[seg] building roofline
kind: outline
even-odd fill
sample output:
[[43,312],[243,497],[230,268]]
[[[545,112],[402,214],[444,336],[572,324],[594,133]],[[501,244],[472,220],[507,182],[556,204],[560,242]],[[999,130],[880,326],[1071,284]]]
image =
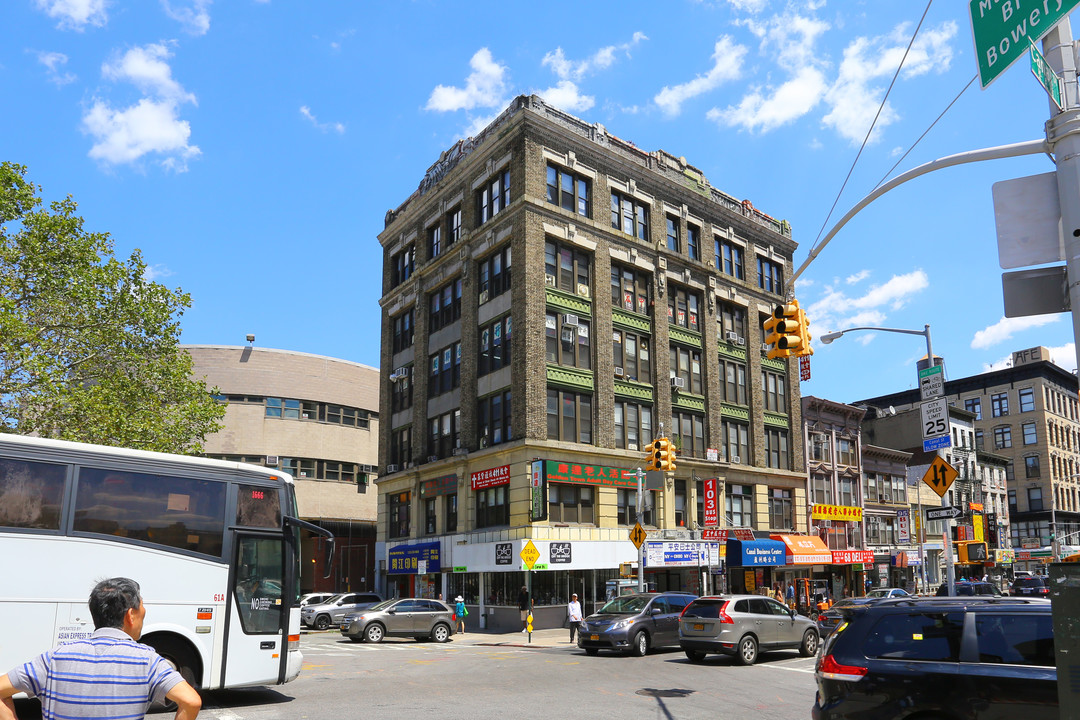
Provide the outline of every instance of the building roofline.
[[221,350],[232,350],[243,351],[249,349],[253,351],[304,357],[345,364],[360,368],[372,370],[378,374],[379,368],[349,360],[299,351],[244,345],[185,344],[184,344],[180,344],[179,347],[187,350],[194,349]]

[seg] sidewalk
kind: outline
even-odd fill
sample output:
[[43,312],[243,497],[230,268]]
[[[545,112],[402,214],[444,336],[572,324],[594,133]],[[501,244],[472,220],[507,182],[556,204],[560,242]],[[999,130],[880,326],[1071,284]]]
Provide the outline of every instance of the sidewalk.
[[484,631],[471,631],[464,634],[455,634],[451,639],[452,641],[484,646],[499,646],[533,648],[552,648],[577,649],[577,644],[569,642],[569,630],[563,628],[537,629],[531,634],[519,632],[500,633]]

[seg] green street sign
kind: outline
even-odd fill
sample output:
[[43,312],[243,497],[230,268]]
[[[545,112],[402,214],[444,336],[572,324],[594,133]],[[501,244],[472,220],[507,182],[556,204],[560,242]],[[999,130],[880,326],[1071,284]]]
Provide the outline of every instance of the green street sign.
[[1079,4],[1080,0],[1036,0],[1032,2],[1021,2],[1017,0],[969,0],[969,9],[981,87],[985,88],[1028,50],[1028,41],[1038,41]]
[[1029,39],[1031,61],[1030,65],[1032,74],[1037,78],[1059,110],[1064,110],[1062,99],[1061,81],[1034,43]]

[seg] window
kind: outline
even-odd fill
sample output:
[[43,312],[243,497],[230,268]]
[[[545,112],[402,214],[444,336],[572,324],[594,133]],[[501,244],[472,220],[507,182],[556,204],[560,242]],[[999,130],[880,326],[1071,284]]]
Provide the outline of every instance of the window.
[[591,180],[549,164],[547,168],[547,201],[566,210],[587,217],[591,216]]
[[554,277],[554,286],[566,292],[589,296],[590,281],[591,277],[590,268],[591,256],[587,253],[569,246],[565,246],[553,241],[546,241],[545,246],[545,273],[549,278]]
[[613,332],[613,361],[616,368],[622,370],[622,376],[627,379],[652,384],[651,365],[650,338],[633,332],[616,329]]
[[1023,443],[1025,445],[1032,445],[1037,443],[1037,439],[1036,422],[1028,422],[1022,424],[1021,429],[1022,427]]
[[429,365],[428,397],[434,397],[450,391],[460,386],[461,346],[459,341],[429,356]]
[[42,530],[59,530],[67,470],[68,466],[7,458],[0,460],[0,496],[6,499],[0,505],[0,527]]
[[783,287],[782,268],[779,264],[758,256],[758,283],[759,287],[767,292],[778,294],[783,294]]
[[1018,391],[1020,409],[1020,413],[1031,412],[1035,410],[1034,399],[1034,392],[1032,388],[1023,388]]
[[444,522],[444,532],[451,533],[457,531],[457,516],[458,498],[456,493],[444,496],[444,511],[445,515]]
[[701,351],[677,345],[669,347],[670,373],[671,378],[678,378],[682,380],[682,390],[702,395]]
[[460,319],[461,311],[462,282],[460,278],[453,281],[442,288],[429,294],[429,332],[434,332]]
[[412,461],[411,434],[411,426],[408,426],[392,431],[391,435],[390,458],[390,464],[396,464],[399,468]]
[[772,428],[766,428],[763,433],[766,467],[788,470],[790,465],[788,446],[788,431]]
[[976,429],[974,433],[975,448],[978,450],[984,450],[985,441],[984,440],[984,431],[981,429]]
[[907,487],[905,478],[901,476],[895,476],[891,476],[892,499],[894,503],[907,504]]
[[546,316],[545,327],[545,339],[546,361],[550,363],[587,369],[591,368],[591,356],[590,325],[589,321],[572,314],[558,313],[549,311]]
[[1056,667],[1052,615],[1048,613],[1003,614],[975,613],[974,617],[976,634],[978,641],[979,662],[1050,667]]
[[813,502],[823,504],[832,504],[833,490],[830,478],[824,475],[815,473],[811,476],[810,483],[811,483],[810,494]]
[[841,477],[839,480],[839,505],[850,507],[860,505],[856,491],[856,480],[850,477]]
[[770,528],[777,529],[794,529],[792,489],[770,488],[769,506]]
[[830,436],[824,433],[812,433],[810,437],[810,460],[828,463],[832,458]]
[[267,397],[265,401],[265,416],[286,419],[318,419],[319,405],[313,402],[294,399]]
[[716,254],[716,268],[726,274],[740,280],[745,279],[744,266],[744,252],[741,246],[715,238]]
[[612,190],[611,197],[611,224],[613,228],[620,229],[625,233],[643,240],[648,240],[648,207],[635,199]]
[[510,202],[510,172],[508,168],[499,172],[482,187],[477,193],[477,200],[478,216],[481,224],[485,223],[507,207]]
[[975,414],[975,420],[982,420],[981,399],[977,397],[975,398],[971,398],[965,399],[964,404],[966,410]]
[[995,449],[1003,449],[1012,447],[1011,434],[1011,428],[1008,426],[1001,426],[994,428]]
[[391,288],[396,287],[410,278],[414,270],[415,256],[415,246],[409,245],[400,252],[391,256]]
[[729,340],[728,333],[732,333],[745,342],[746,330],[746,312],[745,308],[726,302],[720,301],[718,305],[717,319],[718,319],[720,335],[721,339]]
[[868,634],[863,644],[864,653],[867,658],[890,659],[908,661],[919,661],[958,662],[964,622],[964,612],[940,612],[926,611],[907,614],[883,614]]
[[400,492],[388,496],[389,507],[388,528],[388,535],[393,538],[402,537],[408,537],[410,533],[410,517],[411,513],[410,504],[411,492]]
[[725,418],[721,424],[722,459],[733,464],[749,464],[748,443],[748,426]]
[[549,518],[550,522],[593,524],[594,520],[594,488],[590,486],[583,486],[559,483],[550,483],[548,487],[549,501]]
[[462,213],[461,206],[459,205],[450,210],[447,214],[446,221],[448,230],[446,246],[450,247],[461,239],[462,225]]
[[410,310],[392,319],[393,333],[393,352],[398,353],[412,346],[413,342],[414,324],[414,311]]
[[1029,478],[1035,478],[1041,476],[1039,456],[1036,455],[1024,457],[1026,477]]
[[502,485],[477,491],[475,495],[476,499],[476,527],[480,528],[504,525],[508,525],[510,517],[508,495],[508,485]]
[[616,399],[614,403],[615,443],[616,448],[642,451],[644,447],[653,438],[652,407],[648,405],[642,405],[632,402]]
[[747,405],[746,372],[746,365],[720,356],[718,360],[718,368],[721,374],[721,387],[722,399],[726,402],[741,405]]
[[668,322],[696,332],[700,332],[699,317],[700,295],[679,287],[670,286],[668,294]]
[[479,352],[477,360],[477,377],[483,376],[500,369],[509,366],[511,358],[511,342],[512,320],[511,315],[507,315],[479,328]]
[[681,245],[679,231],[679,222],[677,218],[667,215],[666,218],[666,226],[667,248],[672,251],[677,253],[681,252]]
[[838,438],[836,442],[838,460],[838,464],[851,466],[855,466],[857,463],[854,450],[854,444],[852,440],[845,438]]
[[428,457],[445,458],[451,456],[454,448],[459,447],[460,417],[460,410],[455,410],[429,420]]
[[547,388],[547,413],[548,439],[592,444],[591,395],[553,388]]
[[436,533],[436,498],[429,498],[424,500],[425,534],[431,535]]
[[614,308],[645,315],[649,314],[650,297],[648,275],[640,271],[612,264],[611,271],[612,304]]
[[761,376],[764,410],[784,414],[787,412],[786,379],[785,375],[762,369]]
[[686,527],[686,521],[687,481],[684,479],[674,479],[674,495],[675,527]]
[[443,249],[441,225],[437,224],[427,229],[428,260],[433,259],[440,255]]
[[749,485],[727,485],[725,495],[725,509],[730,527],[753,527],[753,488]]
[[484,447],[499,444],[511,439],[512,396],[511,390],[482,398],[478,402],[477,424],[480,446]]
[[683,456],[705,458],[704,427],[704,415],[685,412],[673,412],[671,428],[671,434],[678,439],[678,454]]
[[1009,415],[1008,400],[1008,393],[999,393],[991,396],[992,417],[1000,417]]
[[[637,490],[625,489],[619,489],[617,499],[617,521],[619,525],[633,525],[639,521],[637,513]],[[644,491],[641,497],[646,498],[640,519],[641,525],[654,526],[651,498],[647,498],[647,493],[653,491]]]
[[479,262],[479,289],[481,304],[500,295],[511,288],[511,248],[507,246],[487,257]]
[[391,383],[391,412],[398,412],[412,407],[413,398],[412,387],[412,366],[407,366],[407,370],[406,374],[395,382]]
[[687,247],[689,258],[700,261],[701,260],[700,237],[700,228],[687,223]]
[[366,429],[369,425],[369,415],[368,411],[350,407],[331,404],[320,405],[320,420],[324,419],[323,414],[325,410],[325,420],[326,422],[358,427]]

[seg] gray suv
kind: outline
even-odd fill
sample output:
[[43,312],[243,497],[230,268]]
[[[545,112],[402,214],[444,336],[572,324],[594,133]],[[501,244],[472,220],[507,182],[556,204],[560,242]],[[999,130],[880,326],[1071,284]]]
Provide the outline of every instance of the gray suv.
[[383,601],[377,593],[369,592],[350,592],[333,596],[324,603],[315,605],[307,605],[301,608],[301,621],[302,625],[324,631],[332,625],[340,625],[346,615],[372,606]]
[[679,647],[678,624],[679,615],[696,596],[686,593],[644,593],[621,596],[609,601],[596,613],[586,617],[579,627],[578,644],[589,655],[596,656],[601,649],[625,652],[639,657],[645,655],[650,648],[667,647]]
[[708,653],[720,653],[734,656],[736,663],[751,666],[757,659],[759,652],[781,649],[797,649],[805,657],[813,656],[819,647],[819,633],[814,621],[795,612],[772,598],[756,595],[723,595],[697,598],[679,618],[679,644],[692,662],[702,662]]

